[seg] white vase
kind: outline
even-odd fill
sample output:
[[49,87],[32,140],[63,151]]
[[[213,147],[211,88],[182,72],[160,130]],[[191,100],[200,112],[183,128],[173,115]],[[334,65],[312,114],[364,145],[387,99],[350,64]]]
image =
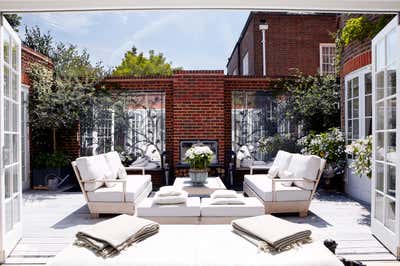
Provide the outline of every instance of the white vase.
[[200,185],[205,183],[208,177],[208,169],[189,169],[189,177],[190,177],[193,184],[195,184]]

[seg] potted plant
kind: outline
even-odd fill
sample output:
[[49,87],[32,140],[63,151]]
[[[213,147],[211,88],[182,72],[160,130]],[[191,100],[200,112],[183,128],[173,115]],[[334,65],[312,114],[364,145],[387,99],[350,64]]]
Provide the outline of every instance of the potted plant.
[[372,136],[369,136],[364,139],[359,139],[354,141],[350,144],[346,146],[346,153],[354,157],[350,167],[355,170],[355,174],[360,175],[360,176],[365,175],[369,178],[371,178],[372,172]]
[[197,144],[188,149],[185,154],[185,161],[190,164],[189,175],[193,184],[202,184],[206,182],[208,175],[208,167],[210,164],[212,159],[213,153],[209,147],[205,145],[201,144]]

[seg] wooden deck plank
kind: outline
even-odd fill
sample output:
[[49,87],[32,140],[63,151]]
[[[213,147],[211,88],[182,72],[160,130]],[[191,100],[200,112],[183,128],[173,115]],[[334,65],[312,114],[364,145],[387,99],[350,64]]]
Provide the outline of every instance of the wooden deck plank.
[[[6,261],[5,266],[15,266],[22,265],[26,266],[43,265],[54,256],[73,241],[75,233],[81,228],[87,225],[93,224],[112,216],[104,217],[100,219],[90,219],[88,210],[81,193],[54,193],[43,191],[29,191],[24,194],[23,221],[24,226],[23,238]],[[395,257],[386,250],[379,241],[375,239],[370,230],[370,211],[366,206],[337,193],[333,194],[319,193],[312,203],[309,216],[304,218],[291,215],[279,215],[279,217],[295,222],[313,225],[316,229],[313,234],[315,238],[322,240],[330,238],[336,240],[339,245],[337,249],[338,255],[350,259],[366,261],[367,265],[375,261],[390,262],[395,265],[400,265],[395,261]]]

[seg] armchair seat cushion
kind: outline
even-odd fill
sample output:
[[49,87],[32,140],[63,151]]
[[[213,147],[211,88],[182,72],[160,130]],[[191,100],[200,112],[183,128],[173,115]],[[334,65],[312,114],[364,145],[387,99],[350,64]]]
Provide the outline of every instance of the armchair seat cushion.
[[[263,201],[267,202],[272,201],[273,197],[272,188],[272,179],[259,175],[260,176],[254,175],[245,175],[244,181]],[[275,182],[276,196],[276,201],[304,201],[309,200],[311,195],[311,191],[300,188],[296,186],[285,186],[280,182]]]
[[[115,186],[111,187],[101,187],[94,191],[87,193],[89,201],[98,202],[122,202],[123,198],[123,183],[118,182]],[[128,175],[126,183],[126,189],[125,198],[126,202],[135,202],[135,201],[151,182],[151,175]]]

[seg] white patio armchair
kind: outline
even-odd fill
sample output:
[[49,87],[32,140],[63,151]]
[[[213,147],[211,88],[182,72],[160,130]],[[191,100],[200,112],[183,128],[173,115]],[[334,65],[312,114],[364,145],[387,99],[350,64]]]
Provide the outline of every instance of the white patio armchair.
[[141,175],[127,175],[117,152],[108,152],[110,153],[86,157],[81,157],[72,162],[72,165],[78,180],[81,189],[87,202],[91,217],[95,218],[104,213],[121,214],[134,214],[136,205],[150,194],[152,190],[151,175],[146,175],[143,168]]
[[256,197],[264,203],[265,213],[298,213],[302,217],[307,216],[310,204],[317,187],[326,163],[326,161],[316,156],[310,155],[293,154],[283,151],[279,151],[268,174],[264,175],[259,174],[253,175],[245,175],[243,186],[243,190],[247,195]]

